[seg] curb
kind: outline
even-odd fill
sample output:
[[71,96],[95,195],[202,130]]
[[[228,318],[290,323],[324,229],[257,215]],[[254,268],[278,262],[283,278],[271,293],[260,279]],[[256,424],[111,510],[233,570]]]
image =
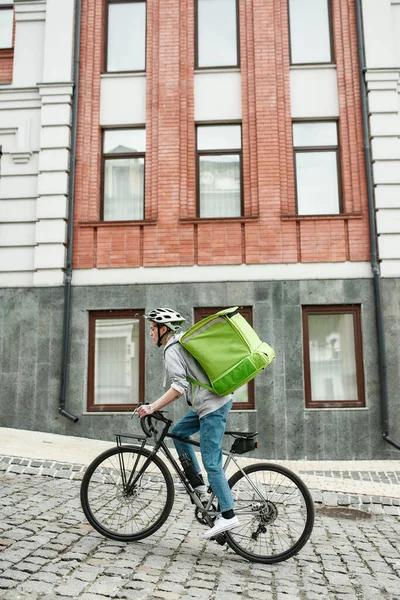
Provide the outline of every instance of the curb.
[[[368,495],[369,494],[355,494],[316,489],[310,486],[310,491],[317,509],[321,507],[348,507],[360,509],[376,515],[385,515],[400,516],[400,499],[392,497]],[[81,464],[65,463],[58,461],[32,459],[12,457],[0,455],[0,474],[11,476],[23,475],[48,477],[72,480],[81,481],[85,472],[87,467]]]

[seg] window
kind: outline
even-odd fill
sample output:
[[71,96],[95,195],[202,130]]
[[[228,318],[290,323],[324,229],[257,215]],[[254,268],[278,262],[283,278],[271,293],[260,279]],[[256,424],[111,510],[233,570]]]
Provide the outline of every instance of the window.
[[360,407],[365,406],[361,327],[361,311],[358,305],[349,306],[309,306],[303,307],[303,334],[304,356],[305,394],[307,408],[325,408]]
[[238,31],[238,5],[237,0],[197,0],[196,55],[196,68],[230,67],[239,67]]
[[330,21],[330,0],[289,0],[290,40],[290,44],[291,64],[304,64],[329,63],[333,61],[331,28]]
[[337,127],[337,122],[301,122],[293,123],[293,138],[295,161],[296,188],[297,202],[297,213],[301,215],[336,214],[340,213],[339,157]]
[[[233,409],[241,410],[246,409],[254,409],[254,380],[252,380],[234,392],[234,396]],[[225,307],[202,307],[194,309],[194,321],[196,322],[223,309]],[[252,325],[252,307],[248,306],[241,306],[239,309],[240,314]]]
[[144,216],[144,174],[146,134],[144,127],[136,129],[125,129],[105,130],[103,137],[103,205],[102,218],[106,221],[133,220],[141,220]]
[[88,389],[88,411],[124,411],[131,410],[133,406],[144,400],[144,326],[143,311],[136,311],[132,310],[118,311],[91,311],[89,321],[89,366]]
[[145,50],[146,38],[146,3],[143,1],[122,1],[108,0],[106,5],[107,11],[106,17],[107,21],[106,32],[107,30],[105,58],[105,71],[110,72],[136,72],[145,71],[145,58],[146,54]]
[[13,7],[10,5],[0,6],[0,49],[11,48],[12,46],[13,19]]
[[242,192],[241,125],[214,125],[197,127],[197,152],[198,156],[197,179],[198,215],[203,218],[211,218],[237,217],[242,215]]

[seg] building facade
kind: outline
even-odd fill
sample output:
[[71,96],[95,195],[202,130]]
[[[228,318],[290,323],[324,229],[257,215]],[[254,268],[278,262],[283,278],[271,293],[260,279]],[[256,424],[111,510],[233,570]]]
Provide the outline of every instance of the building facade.
[[[380,358],[376,324],[376,294],[371,267],[370,210],[365,152],[356,3],[345,0],[179,0],[86,0],[63,3],[63,15],[54,2],[15,0],[11,47],[4,51],[4,78],[14,77],[0,88],[7,120],[14,102],[25,102],[29,92],[38,102],[25,122],[37,122],[21,153],[25,160],[16,172],[12,143],[3,138],[0,188],[3,319],[2,402],[3,424],[108,439],[118,429],[126,431],[129,413],[139,401],[150,401],[162,394],[161,352],[149,344],[142,314],[157,306],[174,306],[190,323],[226,306],[237,306],[277,354],[272,366],[236,394],[229,425],[259,431],[259,455],[271,458],[343,459],[395,457],[396,450],[383,439]],[[381,56],[375,66],[374,48],[389,43],[387,21],[374,28],[376,2],[363,2],[370,121],[384,318],[388,350],[387,382],[391,437],[399,439],[399,326],[398,183],[398,150],[399,96],[395,29],[392,37],[393,55]],[[24,58],[21,32],[29,30],[39,48]],[[387,18],[399,27],[397,8],[398,2],[386,0]],[[183,400],[169,408],[173,419],[183,415],[186,409]],[[29,114],[27,103],[15,115]],[[37,71],[30,68],[34,53]]]

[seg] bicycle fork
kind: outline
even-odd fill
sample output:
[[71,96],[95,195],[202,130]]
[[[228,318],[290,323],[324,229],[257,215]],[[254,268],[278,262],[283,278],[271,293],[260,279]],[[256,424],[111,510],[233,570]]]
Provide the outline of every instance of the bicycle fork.
[[[128,480],[127,481],[126,472],[124,457],[124,452],[119,452],[118,455],[120,470],[124,492],[129,497],[132,493],[136,484],[147,468],[151,462],[153,455],[157,452],[153,450],[138,471],[137,470],[140,458],[140,457],[144,455],[138,452]],[[120,436],[116,436],[117,438],[117,443],[118,449],[122,447]],[[144,439],[141,445],[141,451],[146,446],[146,442]]]

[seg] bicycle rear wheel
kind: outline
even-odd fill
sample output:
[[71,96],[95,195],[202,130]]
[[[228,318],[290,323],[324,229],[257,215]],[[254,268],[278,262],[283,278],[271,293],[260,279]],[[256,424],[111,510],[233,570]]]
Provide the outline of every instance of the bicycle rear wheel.
[[244,468],[245,476],[239,470],[228,480],[235,500],[235,510],[240,522],[239,527],[226,533],[227,541],[230,547],[240,555],[250,561],[271,564],[286,560],[299,552],[309,538],[313,528],[315,511],[313,501],[308,489],[302,480],[288,469],[279,465],[264,463],[258,463]]
[[108,538],[120,541],[137,541],[151,535],[160,528],[170,514],[174,499],[174,489],[172,477],[165,463],[158,456],[153,456],[133,488],[129,489],[126,484],[133,472],[138,473],[151,453],[147,449],[134,446],[124,446],[110,449],[98,456],[87,468],[81,484],[81,503],[84,514],[91,525],[101,534]]

